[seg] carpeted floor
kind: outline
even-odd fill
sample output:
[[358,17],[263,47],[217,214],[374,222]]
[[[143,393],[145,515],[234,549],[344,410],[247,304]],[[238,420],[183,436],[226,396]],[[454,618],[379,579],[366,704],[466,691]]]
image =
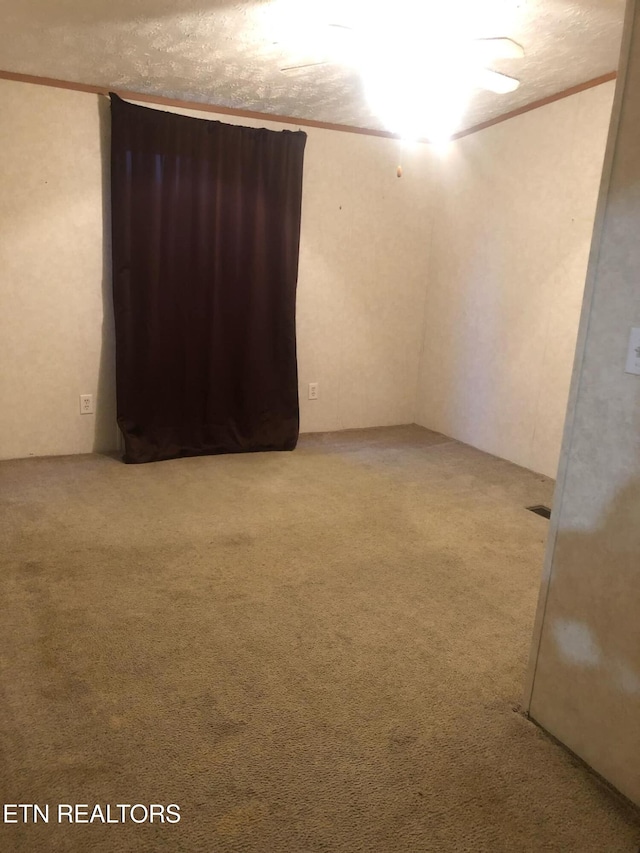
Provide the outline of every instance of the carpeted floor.
[[[0,714],[0,802],[50,804],[50,822],[0,824],[0,851],[47,851],[190,851],[208,853],[384,853],[561,851],[565,853],[636,853],[640,839],[637,815],[546,736],[518,714],[548,522],[523,507],[552,500],[551,481],[415,426],[303,437],[295,453],[198,458],[131,467],[101,455],[0,462],[1,537]],[[180,823],[57,824],[57,804],[151,804],[179,804]]]

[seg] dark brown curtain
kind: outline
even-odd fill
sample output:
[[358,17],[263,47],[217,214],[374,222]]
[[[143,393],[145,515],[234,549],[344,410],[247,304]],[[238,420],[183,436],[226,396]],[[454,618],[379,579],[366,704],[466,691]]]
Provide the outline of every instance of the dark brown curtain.
[[306,133],[254,129],[176,115],[129,104],[112,94],[112,220],[118,423],[125,440],[125,462],[148,462],[184,456],[233,452],[294,449],[299,427],[295,325],[295,304],[298,262],[303,162]]

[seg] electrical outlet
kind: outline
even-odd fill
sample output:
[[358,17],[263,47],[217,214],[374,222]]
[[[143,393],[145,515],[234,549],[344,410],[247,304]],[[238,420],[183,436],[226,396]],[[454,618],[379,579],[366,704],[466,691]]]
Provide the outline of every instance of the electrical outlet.
[[314,382],[309,384],[308,389],[308,400],[314,400],[318,399],[318,382]]
[[94,410],[93,395],[89,394],[80,395],[80,414],[93,414]]

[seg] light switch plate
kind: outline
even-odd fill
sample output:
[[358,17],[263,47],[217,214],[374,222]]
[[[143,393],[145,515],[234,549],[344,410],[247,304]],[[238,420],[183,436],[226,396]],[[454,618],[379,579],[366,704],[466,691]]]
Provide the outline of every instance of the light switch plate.
[[635,327],[631,329],[629,343],[627,361],[625,371],[626,372],[631,374],[640,375],[640,327]]

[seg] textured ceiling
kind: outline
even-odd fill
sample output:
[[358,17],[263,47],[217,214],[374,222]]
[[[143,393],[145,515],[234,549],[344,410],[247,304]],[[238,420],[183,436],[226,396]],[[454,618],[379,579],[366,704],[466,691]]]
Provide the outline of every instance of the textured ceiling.
[[[351,66],[336,61],[311,71],[283,74],[280,67],[327,58],[327,51],[309,42],[309,32],[327,33],[326,23],[358,24],[372,9],[383,24],[375,47],[382,69],[388,54],[387,42],[404,34],[420,34],[420,22],[411,11],[444,8],[458,12],[462,27],[469,20],[468,5],[455,8],[462,0],[396,0],[392,2],[346,0],[332,6],[332,0],[286,0],[230,2],[221,0],[0,0],[0,69],[241,109],[383,130],[384,122],[367,104],[360,78]],[[526,0],[508,3],[506,14],[485,13],[482,0],[475,0],[473,22],[466,30],[476,37],[509,36],[525,46],[526,58],[494,61],[492,68],[519,77],[522,86],[513,93],[502,96],[476,89],[460,127],[469,127],[617,69],[625,0]]]

